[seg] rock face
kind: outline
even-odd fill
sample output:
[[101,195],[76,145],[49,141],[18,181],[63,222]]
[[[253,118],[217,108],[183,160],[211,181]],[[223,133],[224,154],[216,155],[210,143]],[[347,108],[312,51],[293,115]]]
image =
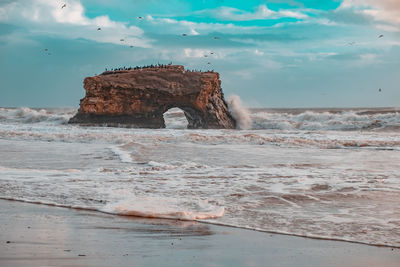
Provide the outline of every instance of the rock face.
[[188,121],[188,128],[235,128],[236,123],[228,110],[220,85],[219,74],[214,72],[203,72],[185,71],[183,66],[177,65],[170,65],[158,67],[135,68],[129,70],[107,71],[97,76],[85,78],[84,83],[86,95],[80,102],[80,107],[77,114],[68,123],[77,123],[91,125],[123,126],[141,128],[165,128],[163,114],[171,108],[177,107],[183,110]]

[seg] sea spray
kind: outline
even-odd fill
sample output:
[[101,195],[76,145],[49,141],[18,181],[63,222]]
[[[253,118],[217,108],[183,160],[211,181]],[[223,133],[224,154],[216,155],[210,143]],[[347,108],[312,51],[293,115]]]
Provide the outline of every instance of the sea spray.
[[0,108],[0,122],[7,123],[28,123],[32,124],[36,123],[59,124],[66,124],[70,118],[77,111],[71,108],[61,109],[37,109],[25,107],[20,107],[18,108]]
[[[400,246],[400,235],[392,229],[397,229],[400,180],[398,163],[400,159],[400,112],[394,108],[373,109],[252,109],[253,130],[211,130],[135,129],[111,127],[92,127],[64,124],[56,118],[71,117],[76,110],[41,109],[24,110],[0,108],[0,198],[102,211],[115,214],[187,220],[205,220],[209,223],[215,223],[247,228],[323,238],[339,239],[372,244]],[[30,120],[37,110],[40,120]],[[184,114],[180,113],[178,120],[185,119]],[[113,147],[118,147],[120,151],[111,152]]]
[[235,95],[233,95],[228,98],[228,104],[229,110],[236,121],[237,123],[237,128],[242,129],[247,129],[251,128],[252,124],[252,120],[250,116],[250,111],[243,107],[239,96]]

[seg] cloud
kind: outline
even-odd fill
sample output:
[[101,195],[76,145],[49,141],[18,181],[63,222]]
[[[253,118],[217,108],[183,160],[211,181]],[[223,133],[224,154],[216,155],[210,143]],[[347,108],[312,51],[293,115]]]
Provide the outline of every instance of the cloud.
[[254,32],[262,30],[262,27],[254,26],[238,26],[231,23],[223,24],[225,23],[214,23],[196,22],[185,20],[180,20],[171,18],[155,17],[147,15],[144,22],[147,22],[146,27],[153,32],[159,32],[165,34],[175,34],[182,35],[180,34],[195,35],[203,35],[216,32],[237,34],[244,33]]
[[338,23],[343,24],[351,24],[366,25],[371,24],[371,18],[365,14],[359,12],[355,12],[354,10],[347,8],[337,8],[339,9],[329,11],[324,14],[321,15],[325,17],[324,19],[330,22]]
[[377,29],[382,30],[388,32],[400,32],[400,27],[392,26],[394,25],[382,24],[377,24],[376,27]]
[[[29,1],[21,0],[12,2],[8,2],[0,6],[0,22],[11,24],[23,27],[31,34],[39,34],[50,35],[73,39],[82,38],[98,42],[140,46],[141,47],[150,47],[151,40],[148,40],[143,37],[143,30],[135,26],[130,26],[126,23],[113,21],[107,16],[99,16],[92,18],[85,16],[85,11],[84,7],[79,0],[71,0],[67,2],[67,6],[62,9],[62,2],[43,0],[33,0]],[[100,26],[101,30],[97,30]]]
[[[280,30],[275,27],[261,26],[242,26],[231,23],[214,23],[196,22],[172,18],[154,17],[149,14],[143,22],[142,26],[146,28],[148,35],[154,39],[159,40],[160,44],[167,45],[201,47],[211,47],[209,46],[219,47],[223,46],[228,47],[238,47],[263,45],[267,42],[280,42],[284,43],[309,39],[310,34],[304,35],[303,29],[299,31],[290,29]],[[184,34],[187,36],[182,36]]]
[[201,11],[200,13],[204,13],[209,14],[213,17],[225,21],[241,21],[262,20],[269,19],[290,18],[303,19],[308,18],[308,15],[296,10],[284,10],[274,11],[270,9],[265,5],[260,5],[252,12],[247,12],[236,8],[223,6],[223,7],[218,8],[210,10]]
[[349,67],[364,67],[367,65],[376,64],[374,65],[379,64],[383,62],[384,61],[380,60],[377,54],[369,52],[364,52],[355,51],[351,52],[341,53],[336,53],[328,56],[327,59],[330,60],[334,60],[340,62],[346,62],[346,66]]
[[255,55],[258,56],[263,56],[264,54],[264,52],[257,49],[255,49],[254,52]]
[[374,7],[378,6],[388,10],[390,9],[393,10],[400,10],[400,2],[397,0],[344,0],[341,5],[343,7],[353,7],[355,6]]
[[344,0],[341,4],[338,9],[353,9],[357,13],[366,15],[372,18],[376,21],[381,22],[385,22],[394,25],[400,26],[400,1],[396,0]]
[[368,62],[373,61],[377,58],[377,55],[375,54],[370,53],[366,54],[361,54],[360,57],[361,60],[366,61]]
[[202,58],[206,55],[209,55],[211,52],[211,50],[200,49],[196,49],[186,48],[185,47],[184,52],[185,57],[194,58]]

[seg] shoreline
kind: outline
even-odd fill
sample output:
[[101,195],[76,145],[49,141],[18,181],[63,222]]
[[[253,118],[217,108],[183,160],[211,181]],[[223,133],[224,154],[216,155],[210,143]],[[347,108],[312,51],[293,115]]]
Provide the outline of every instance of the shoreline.
[[271,231],[260,229],[248,228],[240,226],[226,224],[215,222],[211,222],[200,220],[191,220],[177,219],[150,217],[145,217],[125,215],[116,214],[98,210],[94,209],[66,206],[54,204],[37,202],[33,201],[29,201],[7,198],[1,198],[0,196],[0,201],[13,201],[30,204],[37,205],[41,205],[49,207],[53,207],[65,209],[77,210],[93,212],[98,212],[104,214],[121,217],[125,217],[137,219],[150,220],[163,220],[172,221],[193,222],[205,224],[213,225],[221,227],[226,227],[245,230],[249,231],[253,231],[268,234],[272,234],[289,236],[303,238],[326,241],[342,242],[383,248],[391,248],[400,250],[400,246],[396,246],[381,244],[372,244],[364,242],[359,241],[347,240],[337,238],[310,236],[296,234],[276,231]]
[[383,244],[373,244],[359,241],[355,241],[335,238],[323,237],[313,236],[309,236],[291,233],[275,231],[271,231],[259,229],[248,228],[239,226],[224,224],[223,223],[211,222],[203,221],[199,220],[198,222],[222,227],[227,227],[245,230],[249,231],[253,231],[268,234],[272,234],[288,236],[300,238],[304,238],[309,239],[325,241],[340,242],[350,243],[355,244],[375,247],[380,248],[387,248],[400,250],[400,246],[396,246]]
[[313,236],[309,236],[283,232],[275,231],[271,231],[260,229],[248,228],[240,226],[226,224],[215,222],[211,222],[200,220],[194,220],[174,219],[166,218],[148,217],[144,217],[127,215],[123,215],[111,213],[94,209],[77,207],[70,206],[66,206],[54,204],[31,201],[20,200],[5,198],[0,197],[0,201],[13,201],[30,204],[37,205],[41,205],[49,207],[54,207],[66,209],[77,210],[83,211],[96,212],[109,215],[121,217],[125,217],[137,219],[150,220],[163,220],[172,221],[193,222],[216,226],[221,227],[226,227],[238,229],[263,233],[268,234],[272,234],[289,236],[301,238],[312,239],[317,240],[339,242],[343,242],[370,246],[374,247],[378,247],[391,248],[400,250],[399,246],[388,245],[384,244],[373,244],[359,241],[347,240],[336,238],[323,237]]
[[134,265],[145,266],[225,266],[262,265],[267,263],[272,266],[397,266],[400,261],[400,249],[337,241],[313,239],[309,238],[278,234],[198,222],[161,219],[152,219],[113,215],[94,211],[65,208],[47,205],[40,205],[18,201],[0,200],[0,266],[41,266],[45,265],[58,266],[130,266]]

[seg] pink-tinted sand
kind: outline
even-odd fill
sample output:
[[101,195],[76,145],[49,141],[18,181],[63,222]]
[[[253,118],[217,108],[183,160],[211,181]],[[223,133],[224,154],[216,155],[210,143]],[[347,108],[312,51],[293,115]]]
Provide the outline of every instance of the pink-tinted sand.
[[199,223],[169,220],[146,219],[117,216],[82,210],[77,210],[11,201],[0,200],[0,266],[400,266],[400,250],[386,247],[379,247],[343,242],[302,238]]

